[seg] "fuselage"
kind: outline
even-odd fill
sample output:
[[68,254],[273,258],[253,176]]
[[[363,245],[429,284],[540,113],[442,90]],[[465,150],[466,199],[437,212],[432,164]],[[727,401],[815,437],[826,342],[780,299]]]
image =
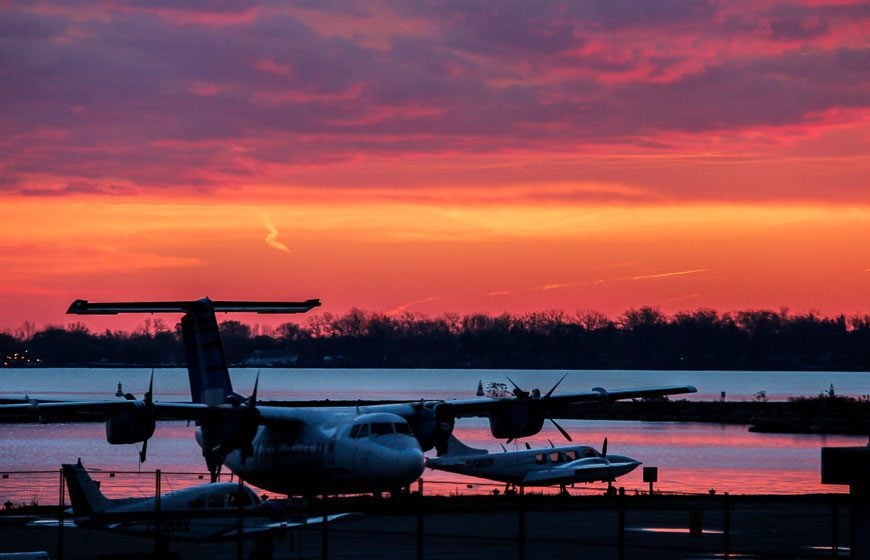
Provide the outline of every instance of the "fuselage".
[[610,481],[635,469],[641,463],[628,457],[613,455],[602,456],[598,451],[589,446],[564,446],[551,448],[526,450],[498,453],[479,453],[463,454],[455,456],[449,455],[428,459],[426,465],[430,468],[514,484],[526,486],[544,486],[558,484],[564,485],[579,482]]
[[252,456],[243,459],[240,449],[230,452],[223,463],[248,483],[272,492],[293,495],[313,495],[335,492],[396,491],[417,479],[424,470],[423,453],[407,422],[400,416],[388,413],[359,413],[354,409],[299,408],[287,410],[288,421],[286,426],[263,425],[259,427],[252,443]]
[[156,498],[135,498],[110,500],[106,510],[75,521],[79,526],[105,529],[134,535],[152,537],[158,534],[167,539],[204,541],[209,540],[218,540],[236,535],[239,527],[239,514],[243,512],[244,522],[248,526],[269,522],[287,514],[280,505],[262,501],[251,489],[244,487],[239,495],[239,485],[235,483],[216,484],[195,486],[159,496],[159,514]]

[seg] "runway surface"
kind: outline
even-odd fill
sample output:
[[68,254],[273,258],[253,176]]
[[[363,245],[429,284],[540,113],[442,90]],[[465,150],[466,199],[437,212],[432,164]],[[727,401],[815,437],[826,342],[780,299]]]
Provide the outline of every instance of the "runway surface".
[[[671,497],[624,497],[624,559],[694,559],[721,558],[727,545],[733,558],[830,558],[834,537],[842,548],[849,543],[848,510],[844,496],[822,496],[732,497],[728,503],[730,528],[726,540],[724,519],[725,501],[721,496]],[[440,498],[425,503],[422,538],[423,558],[453,560],[468,558],[500,560],[519,558],[550,560],[569,557],[619,559],[619,508],[617,498],[569,498],[528,496],[523,499],[458,499]],[[365,520],[329,526],[326,542],[329,559],[400,559],[417,557],[419,519],[414,502],[398,511],[382,504],[367,508]],[[63,558],[67,560],[140,557],[152,550],[152,540],[93,530],[68,528],[63,530]],[[45,550],[58,559],[58,528],[27,527],[20,516],[0,516],[0,552]],[[322,558],[323,530],[313,528],[300,531],[276,545],[274,558]],[[237,558],[237,544],[233,543],[173,543],[170,549],[182,558],[216,560]],[[247,558],[254,545],[247,543],[242,557]],[[525,543],[518,537],[525,526]],[[693,537],[689,527],[701,532]],[[841,548],[843,558],[849,554]]]

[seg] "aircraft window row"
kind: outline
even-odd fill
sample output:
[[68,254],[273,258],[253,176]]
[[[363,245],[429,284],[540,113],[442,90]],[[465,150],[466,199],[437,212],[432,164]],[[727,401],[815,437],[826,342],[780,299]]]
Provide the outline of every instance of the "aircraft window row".
[[191,509],[216,508],[228,508],[247,507],[252,504],[251,496],[245,492],[240,493],[236,492],[219,492],[209,494],[206,496],[199,496],[187,503]]
[[[571,450],[564,452],[551,452],[547,454],[541,453],[536,454],[535,459],[535,464],[557,463],[573,461],[578,459],[580,454],[575,450]],[[594,457],[596,454],[593,449],[584,450],[584,457]]]
[[351,427],[350,438],[364,438],[370,435],[383,435],[397,433],[407,435],[413,435],[409,425],[405,423],[376,422],[369,424],[359,424]]

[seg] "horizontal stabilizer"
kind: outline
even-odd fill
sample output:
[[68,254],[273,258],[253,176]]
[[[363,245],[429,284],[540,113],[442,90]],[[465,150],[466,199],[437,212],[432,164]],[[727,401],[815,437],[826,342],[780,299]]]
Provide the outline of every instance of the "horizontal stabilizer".
[[304,313],[321,305],[319,299],[312,299],[296,302],[267,301],[263,302],[251,301],[212,301],[207,298],[201,300],[183,301],[141,302],[118,302],[92,303],[85,300],[75,300],[68,309],[67,314],[88,315],[113,315],[123,313],[187,313],[196,305],[205,303],[210,305],[214,312],[249,312],[265,314]]

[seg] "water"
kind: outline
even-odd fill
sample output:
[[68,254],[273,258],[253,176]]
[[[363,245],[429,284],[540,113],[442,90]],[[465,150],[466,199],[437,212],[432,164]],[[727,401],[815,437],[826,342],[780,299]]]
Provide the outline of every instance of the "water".
[[[658,490],[692,492],[774,493],[846,492],[847,488],[820,484],[820,447],[866,444],[866,437],[765,434],[749,433],[746,426],[688,423],[565,420],[560,422],[574,437],[575,442],[599,447],[606,436],[610,453],[630,456],[659,469]],[[258,393],[261,399],[447,399],[473,396],[478,381],[503,381],[505,373],[526,389],[551,387],[565,372],[539,371],[451,370],[369,370],[263,369]],[[860,395],[870,391],[870,374],[864,373],[578,371],[570,372],[558,391],[581,391],[599,385],[609,388],[639,387],[663,384],[694,384],[699,390],[694,399],[717,398],[723,389],[731,400],[750,399],[763,389],[772,398],[817,394],[833,383],[838,394]],[[112,446],[106,443],[103,423],[68,424],[0,424],[0,472],[42,470],[56,472],[61,462],[72,462],[81,456],[86,466],[111,471],[138,471],[137,445]],[[0,397],[27,393],[33,397],[77,399],[113,398],[119,380],[125,389],[141,397],[147,387],[150,369],[10,369],[0,371]],[[182,422],[161,422],[149,445],[149,458],[142,470],[197,473],[205,471],[200,450],[193,439],[194,427]],[[448,493],[486,493],[497,487],[482,480],[426,470],[427,492]],[[178,369],[155,370],[155,391],[158,401],[183,401],[189,399],[186,371]],[[501,453],[499,442],[492,439],[485,419],[463,419],[457,422],[456,435],[469,445]],[[236,391],[248,395],[253,385],[257,370],[241,369],[232,371]],[[562,436],[548,422],[541,433],[527,440],[534,446],[564,443]],[[629,490],[646,488],[640,468],[618,481]],[[146,493],[153,489],[153,479],[140,488],[129,493]],[[195,476],[177,480],[181,486],[198,482]],[[0,490],[11,483],[0,479]],[[107,488],[121,481],[107,480]]]
[[[699,393],[685,397],[694,400],[718,400],[723,390],[728,400],[751,400],[762,390],[770,400],[784,400],[792,396],[817,396],[833,385],[837,394],[856,396],[870,393],[870,373],[866,372],[657,371],[597,370],[568,371],[560,370],[322,369],[237,369],[231,371],[235,391],[247,395],[252,389],[256,375],[260,371],[259,395],[261,399],[289,400],[298,399],[420,399],[465,398],[473,395],[479,380],[486,384],[491,381],[508,383],[507,375],[527,391],[536,386],[545,392],[567,373],[558,391],[586,391],[598,385],[609,389],[663,385],[694,385]],[[139,396],[146,392],[151,370],[143,368],[103,369],[67,368],[11,369],[0,369],[0,397],[27,394],[32,397],[55,398],[108,398],[114,396],[119,381],[124,389]],[[184,401],[190,398],[186,370],[178,368],[155,369],[155,399],[167,401]]]

